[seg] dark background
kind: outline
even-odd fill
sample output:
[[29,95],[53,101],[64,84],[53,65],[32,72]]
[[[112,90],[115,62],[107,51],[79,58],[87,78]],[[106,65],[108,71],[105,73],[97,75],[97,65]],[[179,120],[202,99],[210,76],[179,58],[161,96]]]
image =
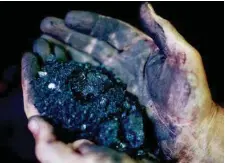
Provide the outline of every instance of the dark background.
[[[65,14],[71,10],[84,10],[93,11],[105,15],[120,19],[140,29],[139,12],[140,2],[52,2],[0,2],[0,51],[0,93],[1,97],[0,102],[0,148],[4,150],[3,156],[10,161],[16,159],[33,160],[33,143],[32,138],[26,127],[27,121],[23,112],[23,108],[20,84],[20,62],[23,52],[30,49],[32,41],[40,35],[39,25],[42,19],[47,16],[52,16],[64,18]],[[155,11],[164,18],[169,20],[191,45],[195,47],[200,52],[205,69],[209,85],[214,101],[223,106],[224,104],[224,7],[223,2],[152,2]]]

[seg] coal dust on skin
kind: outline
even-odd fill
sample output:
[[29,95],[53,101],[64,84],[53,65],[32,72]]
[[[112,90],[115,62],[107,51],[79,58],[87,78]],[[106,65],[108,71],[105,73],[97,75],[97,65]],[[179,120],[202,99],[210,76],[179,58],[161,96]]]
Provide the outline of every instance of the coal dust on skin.
[[65,142],[71,142],[80,139],[87,139],[92,141],[99,145],[107,146],[121,152],[125,152],[131,156],[137,158],[148,158],[153,146],[148,143],[147,137],[151,139],[145,131],[145,124],[147,120],[144,107],[140,105],[137,97],[131,94],[126,91],[126,85],[119,79],[114,76],[111,72],[100,66],[96,67],[86,63],[78,63],[74,61],[66,62],[61,62],[53,60],[45,63],[42,69],[39,71],[37,76],[31,83],[33,89],[34,103],[40,114],[54,126],[57,137]]

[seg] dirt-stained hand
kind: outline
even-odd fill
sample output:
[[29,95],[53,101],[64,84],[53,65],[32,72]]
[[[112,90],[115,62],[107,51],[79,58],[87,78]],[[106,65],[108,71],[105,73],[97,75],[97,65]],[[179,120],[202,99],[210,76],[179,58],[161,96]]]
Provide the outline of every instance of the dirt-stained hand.
[[[140,9],[140,17],[146,33],[144,33],[126,23],[119,20],[89,12],[81,11],[72,11],[67,14],[64,20],[53,17],[49,17],[44,19],[41,24],[41,29],[44,34],[34,45],[34,51],[41,57],[43,62],[54,55],[57,58],[61,60],[73,59],[79,62],[89,62],[94,65],[103,64],[110,69],[128,85],[127,90],[132,93],[138,96],[141,103],[146,106],[149,117],[153,122],[155,126],[155,132],[163,154],[166,160],[176,159],[180,162],[206,162],[209,160],[213,162],[223,162],[223,110],[212,101],[200,55],[192,46],[188,44],[169,22],[156,14],[150,4],[144,3]],[[29,81],[37,72],[39,68],[36,56],[28,52],[23,59],[22,74],[25,110],[28,117],[39,114],[33,105],[29,85]],[[54,45],[52,50],[49,45]]]

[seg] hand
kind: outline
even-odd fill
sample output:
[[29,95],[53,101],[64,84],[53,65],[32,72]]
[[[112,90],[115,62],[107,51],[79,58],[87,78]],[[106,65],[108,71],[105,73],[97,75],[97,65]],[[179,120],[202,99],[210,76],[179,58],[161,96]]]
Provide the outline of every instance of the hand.
[[[147,35],[125,23],[115,19],[88,12],[74,11],[67,14],[65,21],[52,17],[44,19],[41,25],[41,29],[45,34],[37,45],[36,51],[44,61],[49,56],[48,43],[59,45],[63,47],[70,54],[70,58],[80,62],[89,62],[93,64],[101,63],[112,69],[112,71],[126,83],[130,92],[138,96],[141,103],[147,107],[147,112],[149,116],[154,122],[159,143],[166,159],[169,160],[175,158],[181,162],[187,160],[191,162],[195,161],[204,162],[209,159],[218,162],[222,162],[223,158],[223,111],[212,101],[201,60],[199,53],[180,36],[172,25],[167,21],[156,14],[153,10],[151,6],[146,3],[142,5],[140,13]],[[25,111],[28,117],[38,113],[32,104],[32,97],[29,101],[29,79],[34,75],[38,68],[35,56],[31,54],[26,54],[23,59],[23,87],[24,93]],[[55,55],[65,59],[65,56]],[[213,137],[219,137],[216,141]],[[214,150],[219,148],[220,150]]]
[[61,142],[56,140],[54,135],[52,133],[53,129],[52,126],[39,117],[35,116],[37,117],[32,117],[29,121],[28,127],[32,133],[35,139],[35,149],[36,155],[38,159],[41,163],[72,163],[76,162],[81,163],[132,163],[136,162],[123,153],[119,153],[110,149],[104,147],[100,147],[95,145],[91,142],[87,140],[79,140],[74,142],[70,144],[65,144]]

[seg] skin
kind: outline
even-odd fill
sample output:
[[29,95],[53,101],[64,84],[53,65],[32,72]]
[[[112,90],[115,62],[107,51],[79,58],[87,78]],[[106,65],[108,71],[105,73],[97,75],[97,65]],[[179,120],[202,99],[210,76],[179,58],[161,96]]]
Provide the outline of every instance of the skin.
[[[79,11],[73,11],[68,13],[64,20],[52,17],[45,18],[41,24],[41,29],[44,35],[35,42],[33,49],[34,53],[26,53],[22,60],[22,81],[25,112],[28,118],[39,114],[32,101],[32,89],[29,85],[30,80],[36,75],[41,66],[48,58],[51,52],[49,44],[59,47],[63,50],[54,52],[59,60],[67,60],[72,59],[81,62],[88,62],[95,65],[101,63],[109,68],[128,85],[127,90],[136,95],[142,104],[146,106],[146,111],[155,126],[155,132],[160,148],[165,160],[169,160],[176,159],[179,163],[192,162],[223,162],[224,145],[224,135],[223,128],[224,116],[223,109],[212,101],[201,58],[197,50],[187,43],[184,39],[169,22],[156,14],[150,4],[144,3],[140,9],[140,16],[146,33],[144,33],[125,23],[119,20],[89,12]],[[30,119],[29,128],[34,135],[36,143],[36,154],[38,159],[42,162],[71,162],[75,160],[78,162],[116,162],[136,162],[124,154],[109,150],[106,155],[101,148],[94,145],[86,145],[84,149],[91,151],[87,154],[80,151],[83,147],[79,141],[74,142],[76,147],[64,144],[56,140],[52,133],[52,127],[41,119],[36,117]],[[41,64],[37,59],[38,57],[42,59]],[[121,159],[114,160],[115,156]],[[94,147],[95,150],[89,150]],[[63,52],[62,51],[66,51],[67,55]]]

